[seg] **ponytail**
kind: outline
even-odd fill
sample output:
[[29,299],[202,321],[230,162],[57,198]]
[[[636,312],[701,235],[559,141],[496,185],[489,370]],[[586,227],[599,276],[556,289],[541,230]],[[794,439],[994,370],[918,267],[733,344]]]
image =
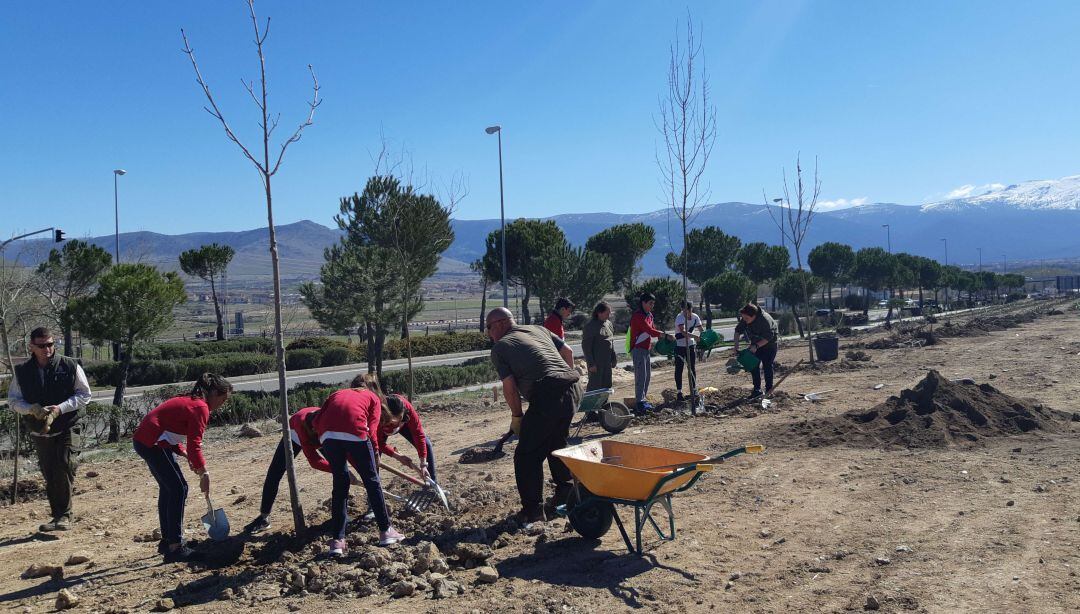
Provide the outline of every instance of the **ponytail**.
[[232,385],[222,376],[212,373],[207,372],[202,374],[194,384],[193,388],[189,396],[193,399],[205,399],[208,394],[212,392],[219,395],[224,394],[231,393],[233,389]]
[[379,399],[381,407],[385,410],[387,406],[387,399],[383,392],[379,383],[378,377],[374,374],[368,373],[363,373],[354,377],[349,386],[355,389],[366,389],[374,393]]

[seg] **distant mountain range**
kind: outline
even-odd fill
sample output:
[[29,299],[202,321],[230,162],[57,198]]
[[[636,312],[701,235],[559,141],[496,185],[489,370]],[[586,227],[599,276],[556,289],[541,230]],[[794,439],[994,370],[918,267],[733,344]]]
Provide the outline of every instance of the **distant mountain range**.
[[[859,248],[870,246],[886,247],[888,223],[892,250],[922,255],[945,261],[946,238],[950,264],[975,264],[981,246],[984,266],[997,266],[1006,254],[1008,261],[1080,258],[1080,175],[1054,180],[1032,181],[1001,188],[983,194],[918,206],[878,203],[818,213],[807,236],[805,251],[825,241],[837,241]],[[177,258],[182,251],[214,242],[230,245],[238,252],[230,269],[230,278],[258,280],[269,277],[268,229],[262,228],[237,232],[209,232],[169,235],[145,231],[120,234],[122,261],[144,261],[168,269],[178,269]],[[664,263],[665,253],[682,247],[678,221],[667,209],[641,214],[594,213],[566,214],[552,217],[574,245],[582,245],[592,235],[615,224],[641,222],[656,229],[656,245],[643,259],[643,273],[649,276],[670,274]],[[315,277],[323,260],[323,249],[337,241],[342,232],[307,220],[277,227],[283,275],[288,282]],[[779,207],[729,201],[702,207],[692,226],[715,225],[746,242],[780,243],[780,233],[768,211],[779,214]],[[483,255],[486,235],[499,228],[499,219],[453,221],[456,238],[439,267],[442,275],[469,274],[468,263]],[[30,241],[23,250],[22,262],[40,260],[52,245],[45,241]],[[114,239],[111,235],[87,240],[112,252]]]

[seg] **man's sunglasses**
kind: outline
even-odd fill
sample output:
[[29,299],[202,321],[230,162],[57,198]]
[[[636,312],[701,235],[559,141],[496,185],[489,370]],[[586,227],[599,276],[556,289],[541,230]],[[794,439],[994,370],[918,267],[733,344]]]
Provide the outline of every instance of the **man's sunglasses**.
[[51,348],[55,346],[55,342],[49,342],[47,343],[32,343],[30,344],[34,346],[43,349]]

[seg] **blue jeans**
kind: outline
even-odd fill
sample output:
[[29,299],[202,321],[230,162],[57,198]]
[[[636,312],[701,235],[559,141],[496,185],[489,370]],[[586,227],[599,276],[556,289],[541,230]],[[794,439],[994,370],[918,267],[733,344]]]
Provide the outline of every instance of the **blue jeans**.
[[[286,471],[286,458],[284,448],[280,440],[263,484],[260,512],[265,516],[269,515],[278,492],[280,482]],[[295,459],[303,449],[291,440],[292,454]]]
[[761,385],[761,372],[764,372],[765,386],[765,391],[771,390],[773,386],[774,376],[774,364],[778,349],[778,347],[775,343],[771,343],[758,349],[755,354],[761,363],[758,369],[754,369],[751,373],[755,390],[762,390]]
[[[435,467],[433,447],[430,439],[425,435],[426,452],[427,452],[426,456],[428,471],[431,479],[437,482]],[[415,444],[409,431],[403,430],[399,432],[409,443],[415,445]]]
[[651,378],[651,362],[649,350],[641,348],[632,348],[631,353],[634,371],[635,389],[635,399],[640,407],[641,403],[645,402]]
[[163,540],[169,544],[179,544],[182,540],[182,530],[188,487],[186,480],[172,450],[157,446],[149,447],[135,440],[133,444],[136,453],[144,459],[159,487],[159,494],[157,506],[159,519],[159,526]]
[[350,441],[335,439],[327,439],[322,446],[322,453],[330,465],[333,478],[331,532],[335,539],[344,539],[346,526],[348,520],[347,507],[350,484],[347,463],[352,465],[357,472],[365,487],[369,505],[375,516],[376,521],[381,531],[387,531],[390,526],[389,516],[386,508],[373,447],[370,441]]

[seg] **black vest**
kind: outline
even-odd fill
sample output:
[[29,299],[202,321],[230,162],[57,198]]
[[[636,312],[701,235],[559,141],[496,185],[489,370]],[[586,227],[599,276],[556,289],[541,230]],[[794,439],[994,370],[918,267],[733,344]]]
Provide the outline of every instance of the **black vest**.
[[[34,358],[16,367],[15,372],[22,395],[26,402],[43,406],[57,405],[74,396],[77,364],[75,360],[55,353],[44,369],[44,386],[39,375],[37,363]],[[55,419],[50,429],[50,433],[59,433],[72,427],[79,420],[79,411],[64,413]],[[39,432],[43,426],[43,422],[31,416],[26,416],[26,421],[33,430]]]

